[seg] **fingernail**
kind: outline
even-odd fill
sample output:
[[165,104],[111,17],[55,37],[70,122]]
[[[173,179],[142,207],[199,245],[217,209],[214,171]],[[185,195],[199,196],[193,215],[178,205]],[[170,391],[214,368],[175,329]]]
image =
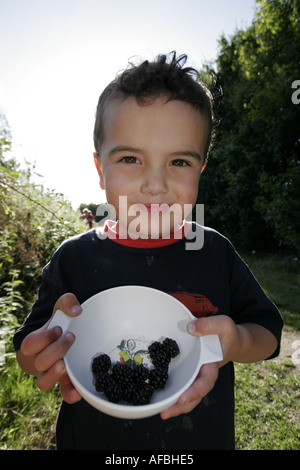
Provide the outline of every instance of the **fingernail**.
[[187,332],[190,334],[194,334],[196,331],[196,326],[194,322],[189,322],[187,325]]
[[191,322],[187,324],[187,329],[188,333],[194,336],[199,337],[203,336],[203,334],[199,333],[197,330],[196,326],[194,322]]
[[71,344],[75,341],[75,335],[72,333],[68,331],[65,333],[65,337],[67,341]]
[[61,336],[62,332],[62,331],[61,327],[57,326],[56,327],[55,325],[54,330],[55,335],[57,338]]
[[82,309],[80,305],[74,305],[71,309],[71,313],[74,315],[81,313]]

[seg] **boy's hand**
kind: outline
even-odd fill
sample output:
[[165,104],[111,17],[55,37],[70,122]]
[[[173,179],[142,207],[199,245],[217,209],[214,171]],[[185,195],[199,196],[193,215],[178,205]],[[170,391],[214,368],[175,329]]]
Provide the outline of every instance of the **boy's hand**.
[[219,367],[217,363],[211,363],[209,364],[204,364],[201,368],[199,373],[196,379],[192,385],[181,395],[176,403],[169,408],[161,412],[161,418],[165,420],[172,417],[179,416],[177,415],[188,413],[196,407],[207,394],[211,391],[214,386],[218,376]]
[[221,344],[223,355],[223,362],[204,364],[201,368],[197,377],[193,384],[182,394],[174,405],[161,413],[162,420],[177,416],[180,414],[187,413],[196,407],[201,401],[213,388],[218,377],[219,368],[228,361],[228,350],[236,343],[238,335],[235,323],[228,316],[218,316],[212,317],[202,318],[194,321],[189,324],[189,332],[191,335],[198,336],[213,334],[218,334]]
[[236,324],[230,317],[223,315],[208,317],[197,319],[189,324],[189,333],[196,336],[215,334],[219,336],[223,354],[223,360],[217,363],[205,364],[201,367],[199,374],[193,384],[182,394],[174,405],[161,413],[162,419],[167,419],[181,414],[190,412],[210,391],[213,387],[218,377],[218,369],[230,361],[241,362],[253,362],[265,359],[271,355],[275,350],[277,346],[277,340],[270,331],[257,324]]
[[[48,330],[47,327],[50,321],[50,319],[44,326],[28,335],[22,342],[20,351],[17,354],[18,361],[23,370],[37,377],[36,385],[42,390],[49,390],[59,381],[63,398],[69,404],[79,401],[81,397],[72,384],[66,371],[63,359],[64,356],[75,340],[74,334],[67,332],[63,335],[61,329],[57,326]],[[68,315],[75,316],[81,313],[81,308],[77,299],[74,295],[68,293],[60,297],[56,303],[53,310],[53,314],[59,309]]]

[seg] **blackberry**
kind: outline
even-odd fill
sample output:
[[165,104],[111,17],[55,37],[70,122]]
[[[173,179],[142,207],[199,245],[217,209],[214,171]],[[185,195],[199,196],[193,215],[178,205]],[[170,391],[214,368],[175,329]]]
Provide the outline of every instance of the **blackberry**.
[[102,354],[95,357],[92,362],[92,372],[97,375],[99,373],[104,372],[108,372],[111,366],[111,361],[110,357],[106,354]]
[[115,382],[121,385],[125,385],[131,381],[133,372],[131,368],[125,364],[119,363],[115,363],[112,368],[112,376]]
[[150,355],[153,365],[158,368],[166,368],[168,367],[171,360],[171,356],[168,350],[162,343],[158,342],[154,342],[149,346],[148,351]]
[[118,403],[122,398],[122,389],[121,389],[119,384],[116,383],[112,380],[110,384],[104,391],[104,392],[106,396],[111,402]]
[[148,348],[148,352],[149,352],[151,358],[155,357],[156,355],[160,353],[162,346],[162,344],[158,341],[154,341],[156,342],[151,343]]
[[145,405],[150,403],[151,398],[154,391],[154,387],[146,382],[142,384],[141,384],[133,390],[133,392],[131,396],[131,403],[136,406]]
[[155,369],[150,370],[149,377],[149,384],[153,386],[155,390],[156,389],[162,389],[165,387],[168,377],[168,370],[164,368],[160,369],[159,368],[155,368]]
[[156,368],[163,369],[167,369],[171,360],[171,357],[166,353],[164,352],[160,355],[155,356],[152,360],[152,362],[155,367]]
[[147,367],[142,364],[137,365],[132,371],[132,379],[135,383],[139,383],[139,384],[144,382],[148,379],[149,373],[149,371]]
[[98,374],[95,379],[95,388],[97,392],[104,392],[108,386],[112,383],[112,378],[111,374],[107,372],[103,372],[102,374]]
[[122,396],[122,398],[125,402],[132,403],[133,401],[134,394],[136,389],[136,384],[132,382],[127,384],[123,387]]
[[162,343],[164,347],[168,352],[170,354],[171,358],[175,358],[180,352],[179,346],[178,345],[176,341],[170,338],[166,338]]

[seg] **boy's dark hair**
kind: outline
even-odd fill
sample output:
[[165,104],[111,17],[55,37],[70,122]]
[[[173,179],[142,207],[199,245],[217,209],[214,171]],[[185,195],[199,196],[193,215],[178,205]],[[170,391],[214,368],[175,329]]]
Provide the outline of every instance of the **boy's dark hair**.
[[187,55],[182,55],[176,58],[176,51],[166,55],[158,55],[154,62],[145,61],[138,65],[129,64],[132,65],[115,78],[105,89],[100,96],[97,107],[94,131],[94,144],[97,155],[100,156],[100,149],[103,138],[103,116],[107,105],[111,100],[116,99],[124,100],[129,97],[135,97],[139,104],[149,104],[155,99],[160,96],[166,97],[168,101],[173,100],[180,100],[188,103],[201,112],[207,121],[208,127],[208,133],[205,150],[205,157],[207,156],[212,142],[213,126],[212,96],[206,87],[200,83],[198,72],[193,68],[184,66],[187,60]]

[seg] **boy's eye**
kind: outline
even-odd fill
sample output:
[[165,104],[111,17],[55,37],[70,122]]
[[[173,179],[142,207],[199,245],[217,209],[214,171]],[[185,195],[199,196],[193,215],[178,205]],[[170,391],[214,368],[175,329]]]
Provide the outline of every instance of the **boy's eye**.
[[172,166],[177,166],[181,167],[186,166],[190,166],[190,165],[186,160],[180,159],[175,159],[177,160],[173,160],[171,163]]
[[126,157],[122,157],[122,159],[120,161],[124,163],[131,164],[139,163],[139,161],[137,157],[131,156],[124,156]]

